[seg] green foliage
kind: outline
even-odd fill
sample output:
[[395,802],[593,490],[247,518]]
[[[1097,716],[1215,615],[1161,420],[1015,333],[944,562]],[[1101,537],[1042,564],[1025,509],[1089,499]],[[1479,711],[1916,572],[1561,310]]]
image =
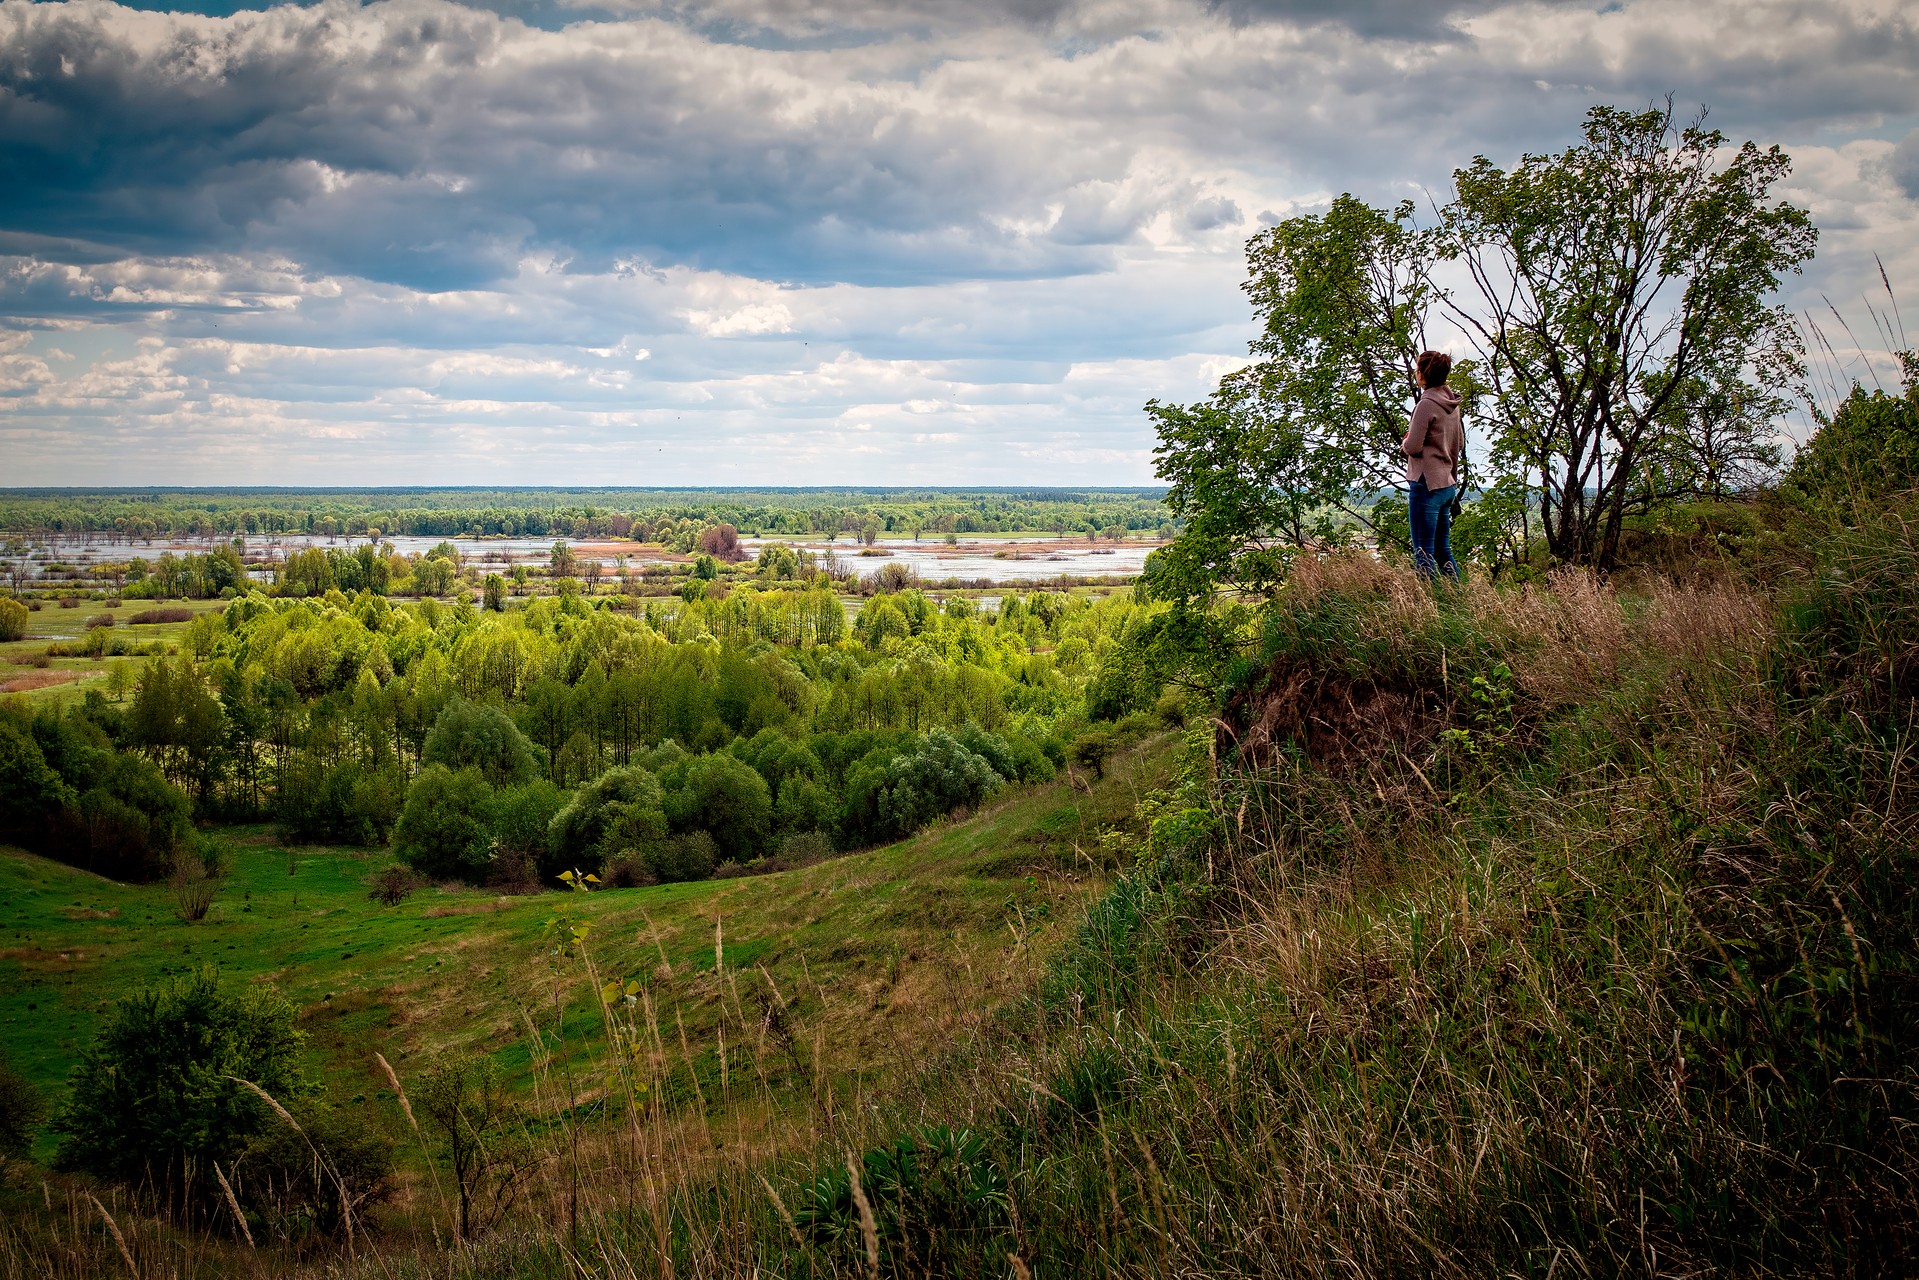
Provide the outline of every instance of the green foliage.
[[874,795],[879,831],[902,836],[958,808],[975,806],[1006,781],[987,761],[944,730],[934,730],[920,737],[912,750],[891,759],[885,767],[884,780]]
[[0,710],[0,767],[8,781],[0,791],[0,829],[15,840],[105,875],[128,880],[151,880],[165,875],[192,835],[190,800],[147,759],[114,751],[110,737],[82,708],[80,714],[65,716],[47,709],[27,721],[21,709]]
[[772,830],[772,798],[765,780],[755,769],[730,755],[718,754],[682,760],[662,773],[664,816],[676,834],[698,829],[710,834],[722,858],[743,862],[760,854]]
[[445,704],[426,737],[422,749],[422,761],[456,770],[471,767],[479,771],[492,786],[526,783],[538,775],[539,767],[532,744],[503,710],[493,706],[480,706],[456,696]]
[[293,1242],[312,1235],[337,1236],[346,1233],[350,1217],[356,1229],[363,1229],[366,1211],[390,1199],[397,1189],[392,1143],[358,1114],[329,1104],[308,1102],[291,1110],[298,1128],[281,1121],[267,1123],[243,1148],[227,1173],[238,1200],[269,1238]]
[[1919,359],[1906,355],[1907,379],[1903,394],[1896,396],[1857,387],[1798,453],[1782,485],[1782,492],[1791,500],[1809,509],[1847,514],[1879,508],[1890,495],[1910,489],[1919,478]]
[[397,857],[430,879],[459,879],[477,882],[483,878],[493,855],[495,791],[478,769],[468,766],[455,771],[435,763],[422,770],[408,789],[405,805],[394,830],[393,848]]
[[895,532],[916,528],[939,532],[1051,531],[1071,517],[1073,527],[1156,529],[1165,521],[1156,489],[892,489],[738,490],[381,490],[308,491],[242,490],[178,491],[163,495],[14,490],[0,506],[0,530],[111,533],[137,537],[296,533],[369,537],[374,532],[420,536],[602,539],[617,536],[662,543],[681,553],[690,552],[702,532],[721,523],[774,535],[834,534],[867,526]]
[[28,1155],[47,1114],[46,1100],[37,1087],[21,1073],[0,1052],[0,1170],[4,1170],[6,1160],[23,1158]]
[[[1817,234],[1805,210],[1771,198],[1791,164],[1779,147],[1728,146],[1726,137],[1700,123],[1680,124],[1669,106],[1638,112],[1595,106],[1587,114],[1582,141],[1554,156],[1526,155],[1508,172],[1481,157],[1455,175],[1458,197],[1441,212],[1450,254],[1470,264],[1481,309],[1464,313],[1483,352],[1479,370],[1487,383],[1492,475],[1524,474],[1536,483],[1544,535],[1552,555],[1566,562],[1612,566],[1626,515],[1717,487],[1727,466],[1765,460],[1763,443],[1786,404],[1782,393],[1800,368],[1800,345],[1787,310],[1768,301],[1784,275],[1812,256]],[[1660,323],[1646,322],[1656,298],[1668,298]]]
[[[1221,590],[1272,597],[1295,553],[1367,527],[1378,545],[1405,544],[1404,504],[1380,500],[1404,484],[1400,443],[1414,398],[1414,366],[1431,308],[1443,303],[1475,350],[1452,374],[1468,413],[1483,416],[1492,448],[1468,472],[1484,508],[1460,522],[1461,546],[1494,567],[1525,560],[1535,516],[1551,555],[1564,562],[1613,566],[1627,518],[1699,495],[1720,496],[1763,478],[1777,459],[1770,434],[1801,361],[1788,313],[1769,301],[1781,278],[1811,256],[1816,235],[1805,211],[1771,197],[1790,165],[1779,148],[1729,147],[1719,132],[1676,124],[1670,108],[1634,113],[1598,106],[1588,112],[1582,142],[1555,156],[1526,156],[1509,172],[1481,157],[1455,174],[1457,192],[1432,229],[1416,228],[1410,201],[1389,212],[1341,195],[1325,213],[1294,216],[1249,241],[1247,290],[1261,326],[1250,365],[1226,377],[1210,400],[1194,406],[1147,405],[1159,435],[1155,471],[1171,485],[1166,504],[1185,524],[1174,544],[1153,554],[1144,583],[1152,597],[1200,608]],[[1475,298],[1456,297],[1436,284],[1437,271],[1461,263]]]
[[1087,731],[1074,740],[1068,753],[1074,763],[1091,770],[1098,777],[1103,777],[1105,763],[1114,750],[1115,740],[1112,731],[1102,728],[1095,728]]
[[[883,1146],[867,1150],[859,1160],[859,1189],[873,1218],[882,1276],[998,1274],[1010,1245],[1009,1195],[1005,1178],[975,1131],[928,1125]],[[868,1266],[864,1227],[850,1169],[836,1166],[806,1186],[793,1216],[796,1229],[842,1272],[859,1273]]]
[[663,840],[668,831],[662,786],[653,773],[636,765],[612,768],[582,788],[550,819],[547,846],[539,862],[542,880],[548,882],[563,869],[599,870],[611,856],[630,849],[644,854]]
[[26,605],[10,597],[0,597],[0,642],[18,641],[25,636],[30,618],[30,612]]
[[0,839],[37,846],[44,841],[48,819],[73,805],[74,796],[69,786],[47,763],[29,723],[14,714],[0,713],[0,775],[8,780],[0,790]]
[[454,1055],[434,1063],[414,1092],[419,1112],[441,1142],[457,1196],[457,1228],[460,1238],[467,1241],[491,1229],[511,1208],[521,1192],[526,1177],[541,1161],[538,1153],[527,1140],[522,1107],[493,1059]]
[[349,759],[328,767],[302,760],[286,771],[278,795],[278,815],[289,838],[366,846],[384,843],[402,811],[406,788],[396,768],[367,766]]
[[202,1209],[214,1203],[213,1163],[226,1167],[257,1134],[278,1121],[261,1099],[235,1080],[250,1082],[287,1106],[310,1091],[297,1062],[303,1036],[293,1028],[293,1010],[268,988],[252,987],[234,993],[223,989],[210,966],[158,986],[138,989],[114,1004],[98,1036],[73,1071],[68,1097],[54,1124],[61,1137],[59,1164],[130,1186],[143,1184],[165,1190]]

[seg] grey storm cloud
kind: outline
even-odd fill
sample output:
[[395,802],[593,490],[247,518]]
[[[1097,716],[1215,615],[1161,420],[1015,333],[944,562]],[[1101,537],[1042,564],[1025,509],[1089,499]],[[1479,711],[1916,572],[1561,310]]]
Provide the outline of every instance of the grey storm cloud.
[[809,84],[805,65],[777,70],[658,22],[554,35],[436,0],[400,0],[365,11],[339,3],[210,21],[116,25],[114,8],[10,3],[0,17],[0,165],[14,178],[0,192],[0,224],[11,230],[125,246],[139,251],[263,249],[297,254],[317,268],[444,289],[494,279],[528,251],[545,250],[594,263],[635,255],[781,278],[867,278],[1075,273],[1104,265],[1095,248],[1133,229],[1124,211],[1106,210],[1049,244],[1007,230],[999,214],[1030,214],[1073,177],[1105,177],[1098,164],[1006,155],[1006,139],[927,112],[887,85]]
[[1141,402],[1200,395],[1243,354],[1249,320],[1239,289],[1244,235],[1349,190],[1376,203],[1443,195],[1455,165],[1565,146],[1591,104],[1710,103],[1714,125],[1793,151],[1792,192],[1827,228],[1816,270],[1844,274],[1881,251],[1899,282],[1919,275],[1918,12],[1889,0],[1632,0],[1624,5],[1543,0],[687,0],[339,0],[241,11],[239,0],[202,0],[202,13],[134,10],[103,0],[0,0],[0,452],[21,484],[174,476],[284,482],[283,458],[323,459],[325,481],[383,478],[392,465],[447,479],[564,481],[601,447],[641,467],[681,452],[679,483],[775,465],[786,478],[1024,482],[1034,468],[1080,466],[1079,481],[1141,482],[1152,470]]
[[[740,21],[871,22],[939,7],[719,0],[658,15],[549,30],[442,0],[388,0],[362,8],[345,0],[221,18],[137,13],[95,0],[58,4],[0,2],[0,210],[0,229],[145,254],[250,252],[286,255],[312,270],[435,289],[473,288],[511,273],[528,254],[546,254],[576,271],[668,262],[785,281],[893,284],[942,279],[1056,277],[1100,271],[1160,213],[1195,234],[1237,223],[1238,205],[1177,173],[1146,181],[1133,164],[1143,148],[1173,149],[1191,166],[1250,171],[1379,194],[1393,181],[1436,182],[1478,148],[1498,152],[1562,137],[1595,96],[1639,102],[1679,86],[1740,118],[1843,112],[1911,90],[1919,46],[1911,21],[1838,13],[1816,32],[1727,50],[1709,67],[1702,51],[1647,26],[1609,51],[1594,33],[1549,45],[1525,35],[1512,41],[1531,62],[1518,65],[1496,28],[1426,49],[1355,35],[1482,18],[1489,0],[1422,5],[1403,0],[1233,0],[1236,19],[1291,25],[1285,38],[1226,37],[1212,56],[1200,4],[1139,0],[1172,36],[1106,39],[1076,51],[992,36],[878,40],[863,48],[775,51],[727,41],[682,20],[730,13]],[[1046,0],[1012,0],[1018,17],[1060,18]],[[1423,134],[1425,171],[1407,173],[1408,142]],[[1527,6],[1510,20],[1539,26],[1555,7]],[[1097,0],[1078,0],[1073,13],[1097,19]],[[964,5],[976,22],[998,10]]]
[[1919,129],[1915,129],[1902,140],[1893,153],[1891,168],[1894,179],[1909,198],[1919,201]]

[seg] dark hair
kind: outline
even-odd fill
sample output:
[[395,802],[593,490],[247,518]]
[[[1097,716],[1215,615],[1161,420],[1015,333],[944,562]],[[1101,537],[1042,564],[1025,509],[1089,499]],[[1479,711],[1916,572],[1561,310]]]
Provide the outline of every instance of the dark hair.
[[1451,369],[1452,362],[1451,357],[1443,352],[1429,350],[1421,353],[1417,361],[1417,369],[1421,385],[1426,388],[1434,388],[1444,385]]

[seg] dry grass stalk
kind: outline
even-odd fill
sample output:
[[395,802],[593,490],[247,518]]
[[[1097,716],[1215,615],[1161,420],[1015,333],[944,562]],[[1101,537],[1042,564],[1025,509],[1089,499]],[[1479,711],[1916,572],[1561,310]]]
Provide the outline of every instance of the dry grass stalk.
[[849,1151],[846,1158],[846,1165],[849,1174],[851,1195],[858,1210],[861,1230],[870,1275],[876,1280],[879,1275],[879,1248],[877,1222],[871,1206],[861,1184],[859,1162],[854,1153]]
[[417,1137],[420,1133],[420,1129],[405,1091],[397,1074],[383,1054],[376,1051],[374,1055],[376,1061],[395,1093],[404,1115]]
[[257,1247],[230,1183],[216,1162],[212,1166],[224,1197],[250,1249]]
[[131,1253],[125,1238],[113,1216],[99,1199],[90,1192],[86,1196],[95,1207],[104,1221],[117,1248],[131,1275],[138,1277],[141,1273]]

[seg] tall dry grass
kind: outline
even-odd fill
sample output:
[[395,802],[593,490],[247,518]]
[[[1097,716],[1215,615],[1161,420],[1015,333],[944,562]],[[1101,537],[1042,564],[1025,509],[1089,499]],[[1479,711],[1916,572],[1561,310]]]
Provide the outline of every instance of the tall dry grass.
[[[1201,732],[1183,784],[1147,802],[1152,836],[1122,849],[1133,866],[1032,997],[917,1054],[925,1068],[878,1091],[821,1070],[822,1033],[763,971],[704,973],[686,993],[723,1010],[711,1043],[695,1043],[645,990],[616,989],[587,1050],[564,1023],[565,990],[609,981],[576,946],[554,957],[553,989],[525,1009],[537,1088],[516,1136],[540,1151],[514,1213],[484,1237],[456,1239],[443,1176],[415,1179],[408,1203],[352,1257],[324,1250],[309,1258],[173,1230],[125,1198],[106,1200],[140,1274],[410,1276],[1106,1275],[1110,1276],[1899,1275],[1919,1257],[1919,1160],[1903,1123],[1918,1100],[1919,921],[1905,891],[1914,839],[1913,696],[1919,685],[1919,539],[1897,524],[1835,547],[1789,609],[1726,581],[1623,591],[1573,573],[1513,593],[1475,584],[1436,593],[1389,567],[1351,556],[1304,565],[1263,636],[1265,662],[1326,663],[1383,680],[1432,682],[1449,727],[1334,775],[1286,751],[1238,766]],[[0,1275],[96,1276],[126,1266],[104,1221],[76,1188],[48,1194],[45,1212],[0,1226]],[[976,1135],[996,1181],[970,1208],[944,1183],[876,1180],[891,1142],[937,1129]]]

